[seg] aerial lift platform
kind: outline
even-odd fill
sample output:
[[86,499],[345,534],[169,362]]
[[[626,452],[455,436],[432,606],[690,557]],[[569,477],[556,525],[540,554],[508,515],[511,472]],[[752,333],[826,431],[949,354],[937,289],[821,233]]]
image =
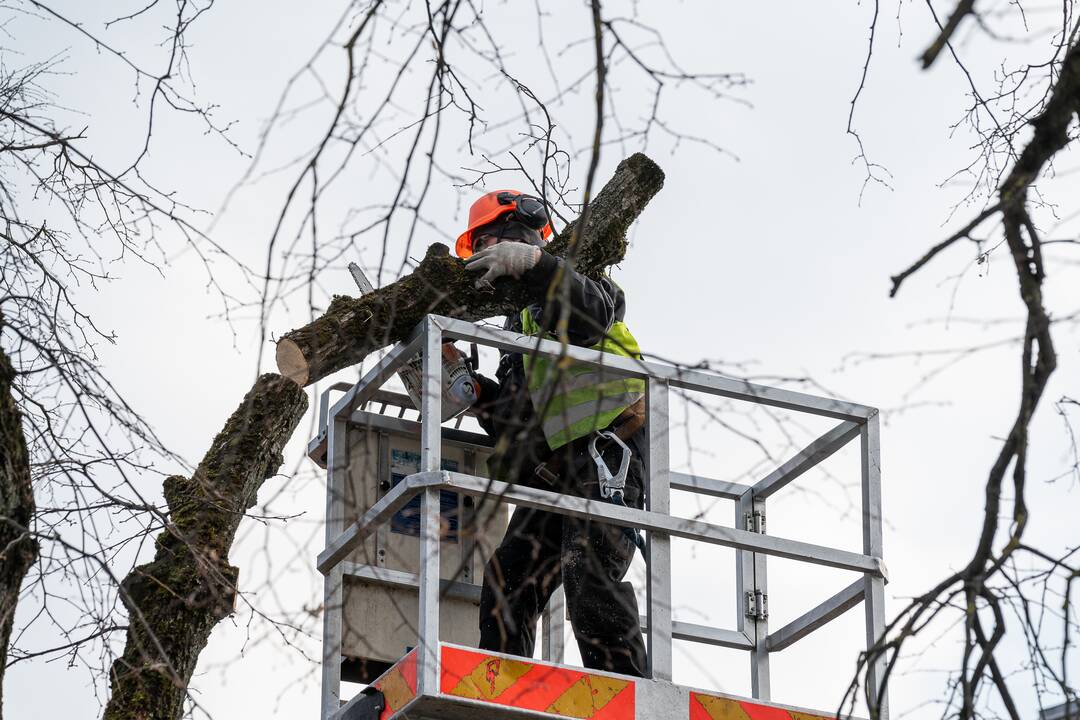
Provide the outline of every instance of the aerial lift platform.
[[[885,629],[878,411],[872,407],[741,381],[707,371],[627,358],[432,315],[354,385],[342,384],[323,393],[319,435],[309,443],[309,455],[328,469],[326,547],[316,561],[325,578],[321,720],[351,720],[369,716],[373,689],[381,692],[380,720],[500,720],[574,718],[605,720],[798,720],[834,716],[834,710],[811,710],[770,703],[769,658],[861,603],[864,609],[867,648],[873,645]],[[442,344],[455,339],[508,351],[542,353],[601,368],[614,376],[642,378],[647,384],[648,477],[647,509],[640,510],[492,480],[482,476],[490,442],[484,435],[441,424]],[[597,518],[646,532],[647,604],[641,623],[647,637],[650,678],[636,678],[563,665],[563,597],[555,593],[544,615],[541,660],[476,650],[476,614],[485,552],[493,549],[505,527],[505,503],[577,517]],[[669,392],[673,388],[833,418],[838,424],[751,486],[673,471],[669,467]],[[857,437],[861,448],[862,554],[765,534],[766,499]],[[738,620],[734,631],[672,620],[671,536],[735,549]],[[858,576],[850,585],[788,624],[769,632],[766,558],[771,555],[851,571]],[[672,643],[675,639],[749,651],[752,699],[672,683]],[[670,515],[669,500],[672,489],[735,501],[733,528]],[[423,394],[418,418],[404,418],[411,401],[381,387],[418,352],[423,360]],[[868,701],[882,720],[888,719],[888,695],[878,692],[885,666],[879,660],[867,669]],[[342,680],[368,684],[351,698],[342,696]],[[333,389],[346,391],[331,407],[328,396]]]

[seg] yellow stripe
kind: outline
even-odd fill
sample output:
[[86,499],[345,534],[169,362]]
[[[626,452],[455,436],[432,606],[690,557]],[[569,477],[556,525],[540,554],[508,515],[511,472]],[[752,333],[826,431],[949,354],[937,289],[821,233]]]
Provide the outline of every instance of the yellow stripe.
[[495,657],[489,657],[458,683],[450,693],[456,696],[487,701],[494,700],[534,666],[530,663],[521,662]]
[[392,672],[379,682],[379,689],[383,694],[388,707],[394,711],[398,710],[413,698],[414,693],[407,683],[399,668],[395,667]]
[[713,720],[750,720],[750,717],[738,702],[730,699],[700,694],[693,695],[700,703]]
[[590,718],[630,684],[630,682],[602,676],[585,675],[575,683],[547,708],[546,712],[554,713],[573,718]]

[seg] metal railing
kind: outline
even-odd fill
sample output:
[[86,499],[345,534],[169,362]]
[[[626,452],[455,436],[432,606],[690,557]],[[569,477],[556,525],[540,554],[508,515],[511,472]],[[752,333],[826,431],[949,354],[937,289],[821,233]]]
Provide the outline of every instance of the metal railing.
[[[574,517],[588,517],[647,531],[647,609],[641,623],[647,634],[650,673],[655,680],[672,681],[672,639],[686,640],[749,651],[753,698],[770,700],[769,654],[783,650],[860,603],[864,604],[867,648],[874,644],[884,630],[884,586],[888,575],[882,559],[881,487],[878,410],[858,404],[746,382],[706,371],[619,356],[438,316],[428,316],[409,340],[396,346],[328,411],[323,431],[328,437],[328,484],[326,548],[318,557],[318,568],[326,577],[327,609],[339,595],[345,557],[418,494],[421,498],[420,566],[418,576],[395,578],[394,582],[419,587],[417,694],[438,693],[439,591],[451,592],[455,584],[440,581],[440,490],[475,496],[492,495],[508,503]],[[648,481],[644,511],[441,469],[441,344],[450,340],[461,340],[512,352],[541,353],[601,367],[605,373],[644,379],[647,385]],[[671,471],[669,464],[669,395],[671,387],[833,418],[839,423],[753,485],[742,484]],[[420,413],[421,469],[393,487],[359,518],[345,525],[335,491],[347,463],[344,440],[350,417],[378,394],[382,385],[419,351],[423,355],[424,388]],[[859,553],[764,534],[766,500],[858,436],[860,443],[863,552]],[[737,626],[734,631],[672,620],[671,536],[732,548],[736,551]],[[777,631],[769,632],[767,604],[767,556],[780,557],[857,572],[861,578]],[[734,528],[670,515],[670,490],[686,491],[736,501]],[[336,652],[324,653],[323,719],[336,711],[339,703],[336,674],[327,672],[326,663],[340,661]],[[887,696],[877,694],[884,667],[880,660],[867,669],[868,702],[877,707],[881,718],[888,718]],[[326,612],[324,640],[341,636],[341,616]]]

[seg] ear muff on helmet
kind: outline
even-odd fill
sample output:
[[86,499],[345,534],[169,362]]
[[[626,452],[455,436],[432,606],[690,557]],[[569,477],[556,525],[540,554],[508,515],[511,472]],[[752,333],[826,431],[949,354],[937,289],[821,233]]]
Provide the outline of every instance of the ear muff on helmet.
[[538,197],[523,194],[516,190],[497,190],[485,194],[476,200],[470,208],[467,229],[458,236],[455,245],[455,252],[459,258],[465,259],[473,255],[473,234],[478,228],[496,221],[513,220],[512,224],[539,232],[543,240],[547,240],[553,233],[551,222],[543,202]]
[[511,219],[516,220],[533,229],[539,231],[549,224],[549,218],[543,203],[540,199],[533,196],[522,194],[515,194],[508,191],[498,193],[497,199],[500,205],[509,205],[514,207],[511,213]]

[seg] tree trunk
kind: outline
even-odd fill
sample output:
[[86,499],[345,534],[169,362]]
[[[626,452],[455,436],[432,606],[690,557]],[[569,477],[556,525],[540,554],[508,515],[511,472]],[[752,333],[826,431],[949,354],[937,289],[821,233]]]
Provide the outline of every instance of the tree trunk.
[[28,456],[21,418],[11,390],[15,374],[9,359],[0,349],[0,714],[2,714],[2,689],[10,637],[16,608],[23,579],[37,556],[37,544],[30,534],[34,505]]
[[[431,245],[415,272],[360,298],[335,296],[325,314],[308,325],[285,334],[277,344],[278,371],[302,385],[311,384],[336,371],[360,362],[371,352],[405,338],[429,312],[473,321],[514,312],[525,304],[523,295],[510,283],[497,282],[499,292],[475,287],[477,275],[464,269],[463,261],[449,256],[449,248],[439,243]],[[638,153],[624,160],[590,205],[586,226],[581,230],[573,250],[575,270],[594,277],[623,258],[627,246],[626,231],[663,184],[664,172],[645,155]],[[566,257],[580,220],[572,223],[545,248],[554,255]]]
[[298,385],[276,374],[265,374],[258,379],[216,438],[191,479],[175,475],[164,480],[164,492],[170,515],[168,528],[157,537],[154,562],[134,568],[121,585],[122,597],[130,617],[124,654],[114,662],[110,673],[112,694],[103,716],[108,720],[175,720],[181,717],[191,675],[213,627],[234,610],[238,570],[226,561],[242,516],[254,504],[261,484],[276,473],[283,460],[281,451],[307,408],[307,396]]

